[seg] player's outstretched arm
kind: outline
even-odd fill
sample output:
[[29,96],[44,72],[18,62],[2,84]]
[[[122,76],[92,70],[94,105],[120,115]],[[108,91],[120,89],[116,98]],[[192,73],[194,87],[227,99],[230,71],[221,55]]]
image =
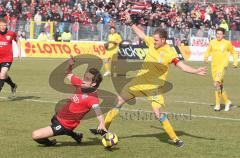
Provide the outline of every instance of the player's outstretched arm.
[[70,81],[73,74],[72,73],[73,66],[75,61],[73,56],[71,54],[69,61],[68,60],[68,65],[65,71],[65,77],[69,79]]
[[99,122],[98,128],[96,129],[100,132],[103,132],[103,134],[107,132],[107,130],[105,126],[104,119],[104,117],[101,110],[99,105],[94,105],[93,108],[94,112],[95,111],[97,118]]
[[194,68],[186,64],[185,64],[181,61],[180,61],[175,65],[183,71],[189,73],[195,74],[202,75],[202,76],[206,74],[207,70],[207,68],[205,67]]
[[145,35],[146,36],[144,32],[145,31],[143,31],[135,24],[133,22],[129,13],[127,12],[125,12],[126,23],[130,25],[131,27],[132,25],[132,28],[139,38],[144,39]]

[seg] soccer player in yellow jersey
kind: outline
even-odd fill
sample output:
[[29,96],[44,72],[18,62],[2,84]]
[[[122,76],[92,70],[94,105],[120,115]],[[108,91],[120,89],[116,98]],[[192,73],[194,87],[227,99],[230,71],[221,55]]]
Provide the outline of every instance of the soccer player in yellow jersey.
[[[153,33],[152,37],[146,36],[144,32],[133,23],[132,28],[137,35],[139,37],[144,40],[147,45],[149,49],[144,62],[142,68],[138,74],[128,85],[124,87],[122,91],[118,97],[116,106],[107,113],[105,120],[105,125],[108,129],[112,121],[118,114],[120,109],[124,103],[136,97],[146,96],[148,100],[150,100],[153,111],[155,115],[158,119],[162,125],[167,134],[177,147],[183,146],[183,141],[178,138],[169,121],[163,109],[164,101],[163,97],[161,94],[161,88],[166,80],[167,75],[170,64],[174,63],[177,67],[186,72],[201,75],[205,75],[206,71],[206,68],[202,67],[196,69],[183,63],[183,62],[179,60],[177,55],[173,49],[166,43],[167,36],[167,32],[163,29],[158,29]],[[92,133],[97,134],[96,130],[90,129]],[[131,21],[129,14],[127,17],[127,21]],[[148,71],[146,74],[146,70]],[[149,89],[156,89],[152,90]]]
[[103,76],[106,76],[110,74],[110,66],[109,66],[114,54],[118,52],[119,45],[122,41],[122,39],[120,35],[116,32],[116,28],[112,26],[110,29],[110,34],[108,36],[108,42],[107,53],[107,57],[104,62],[105,62],[104,66],[105,72]]
[[236,68],[238,64],[238,55],[236,51],[234,49],[230,41],[224,39],[225,32],[225,28],[220,28],[216,29],[216,39],[210,41],[208,48],[205,54],[204,55],[204,59],[207,64],[208,60],[208,57],[211,56],[212,58],[211,68],[212,70],[212,76],[214,83],[215,88],[216,104],[214,108],[215,112],[220,110],[220,105],[221,97],[222,97],[225,103],[225,111],[229,111],[231,103],[232,102],[228,99],[227,94],[223,87],[223,80],[226,68],[227,68],[229,61],[229,56],[232,55],[234,60],[233,65],[234,68]]

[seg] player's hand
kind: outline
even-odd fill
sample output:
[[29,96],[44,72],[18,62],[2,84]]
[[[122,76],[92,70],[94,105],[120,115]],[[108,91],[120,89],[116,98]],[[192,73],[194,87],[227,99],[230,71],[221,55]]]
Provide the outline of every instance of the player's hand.
[[207,59],[203,61],[205,62],[203,63],[208,64],[208,60]]
[[105,130],[101,129],[97,130],[99,129],[91,128],[93,129],[89,129],[92,134],[97,135],[101,135],[102,136],[107,133]]
[[98,132],[104,134],[108,132],[108,131],[105,126],[104,124],[99,124],[98,128],[97,129]]
[[200,67],[199,69],[198,67],[196,74],[203,76],[204,75],[207,73],[207,68],[205,67]]
[[70,66],[73,66],[75,62],[75,60],[73,56],[71,54],[70,57],[69,62],[68,62]]

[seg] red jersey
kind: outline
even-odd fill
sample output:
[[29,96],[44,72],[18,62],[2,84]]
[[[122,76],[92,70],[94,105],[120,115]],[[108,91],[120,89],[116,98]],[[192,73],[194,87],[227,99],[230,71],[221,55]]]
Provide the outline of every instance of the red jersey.
[[93,106],[98,105],[99,105],[99,101],[98,96],[96,92],[90,93],[83,93],[81,92],[81,88],[82,80],[81,80],[75,76],[72,76],[71,79],[71,83],[76,87],[76,91],[75,93],[63,107],[58,111],[56,116],[59,122],[65,127],[72,130],[77,127],[80,123],[80,121],[84,116],[84,115],[90,111]]
[[9,31],[8,31],[4,34],[0,34],[0,63],[5,62],[12,62],[13,58],[13,54],[12,43],[13,40],[17,41],[17,37],[15,32]]

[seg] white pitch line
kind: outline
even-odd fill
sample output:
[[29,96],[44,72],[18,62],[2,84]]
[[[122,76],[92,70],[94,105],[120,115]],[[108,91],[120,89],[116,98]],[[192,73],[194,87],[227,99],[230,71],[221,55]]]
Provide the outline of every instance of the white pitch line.
[[[235,121],[240,121],[240,119],[231,118],[219,117],[215,116],[199,115],[186,114],[184,115],[189,115],[189,117],[198,118],[202,118],[213,119],[220,120]],[[53,101],[42,100],[34,99],[24,99],[24,101],[33,102],[47,103],[51,103],[55,104],[59,102]],[[152,111],[143,110],[139,109],[138,110],[132,109],[122,108],[121,110],[125,111],[136,112],[141,112],[152,113]],[[0,97],[0,99],[9,100],[8,97]],[[197,102],[187,102],[190,103],[197,104]],[[171,114],[177,114],[175,113],[165,112]],[[113,107],[109,107],[109,110],[110,109]],[[104,107],[104,108],[108,108],[108,107]],[[186,102],[185,100],[184,102]]]
[[[186,101],[177,100],[173,102],[180,103],[195,104],[208,105],[212,105],[209,103],[203,102],[187,101]],[[31,94],[35,93],[36,94],[40,94],[43,92],[36,92],[38,91],[33,92],[29,91],[20,91],[18,90],[19,93]],[[140,100],[144,101],[147,102],[149,101],[145,98],[147,97],[138,97],[135,99]],[[103,96],[101,97],[108,98],[112,98],[116,96]],[[59,93],[64,96],[68,96],[72,94],[69,94]],[[44,94],[48,94],[50,95],[54,93],[50,93],[44,92]],[[9,91],[4,90],[1,92],[6,93]]]
[[[173,102],[180,103],[194,104],[203,105],[212,105],[209,103],[203,102],[189,101],[185,101],[177,100]],[[33,94],[33,93],[37,94],[41,94],[43,92],[33,91],[34,92],[30,91],[19,91],[18,89],[18,92],[28,94]],[[144,101],[148,102],[147,98],[145,97],[138,97],[135,99]],[[116,96],[101,96],[105,98],[111,98]],[[72,94],[69,94],[59,93],[64,96],[68,96]],[[6,90],[1,91],[4,93],[8,93],[8,91]],[[44,92],[44,94],[50,94],[50,95],[54,93],[50,93]]]
[[[52,103],[56,104],[58,102],[52,101],[43,100],[33,99],[23,99],[23,101],[34,102],[47,103]],[[12,100],[7,97],[0,97],[0,99],[8,100],[10,101]],[[16,98],[17,100],[17,97]],[[13,99],[14,99],[14,98],[13,97]]]
[[201,102],[187,101],[175,101],[173,102],[182,103],[195,104],[209,105],[211,104],[205,102]]
[[214,116],[210,116],[198,115],[191,115],[191,117],[200,118],[214,119],[222,120],[235,121],[240,121],[240,119],[228,118]]
[[[19,93],[31,94],[36,93],[36,94],[40,94],[43,92],[34,91],[25,91],[17,90],[18,94]],[[6,93],[10,93],[10,92],[6,90],[2,90],[1,92]],[[44,94],[53,94],[51,93],[50,93],[44,92]]]

